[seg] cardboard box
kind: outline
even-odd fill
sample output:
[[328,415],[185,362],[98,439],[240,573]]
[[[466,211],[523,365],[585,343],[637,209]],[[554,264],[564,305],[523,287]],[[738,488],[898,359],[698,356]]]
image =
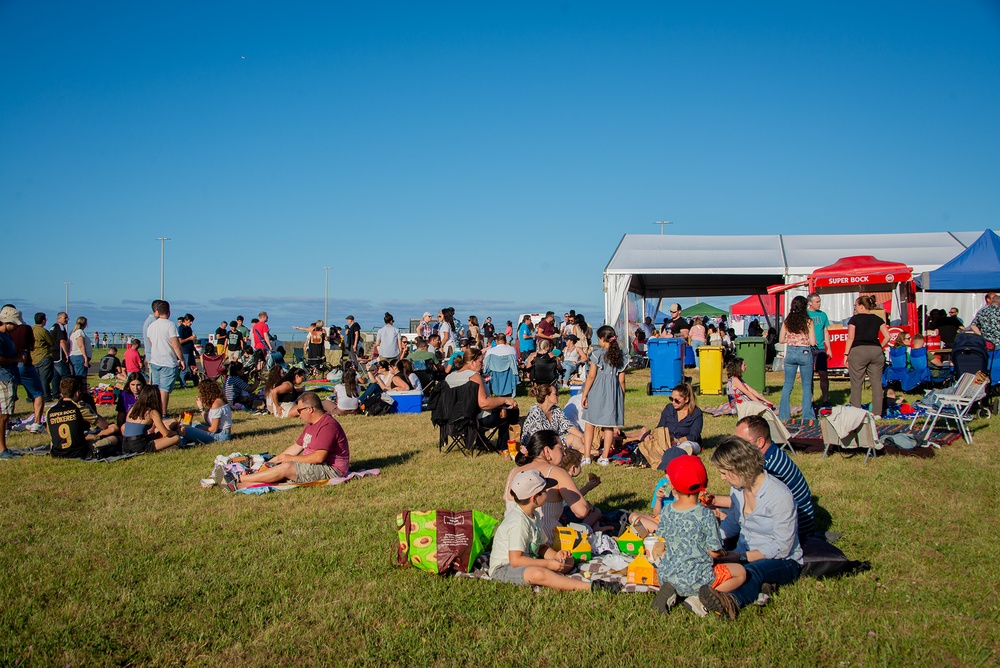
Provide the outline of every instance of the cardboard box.
[[629,565],[627,571],[627,581],[629,584],[658,586],[659,584],[656,569],[644,556],[640,555],[635,558]]
[[620,550],[623,554],[638,555],[642,553],[643,549],[643,540],[630,526],[622,535],[617,538],[617,542]]
[[566,550],[570,551],[577,562],[583,562],[590,561],[592,557],[592,547],[587,539],[587,535],[569,527],[564,527],[560,526],[555,528],[552,543],[552,548],[557,551]]

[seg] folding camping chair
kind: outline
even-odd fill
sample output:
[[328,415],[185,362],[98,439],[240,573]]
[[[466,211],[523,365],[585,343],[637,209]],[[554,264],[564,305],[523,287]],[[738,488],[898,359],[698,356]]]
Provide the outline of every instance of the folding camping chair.
[[851,406],[835,406],[829,417],[823,417],[820,422],[822,436],[824,444],[823,459],[827,457],[830,446],[835,445],[842,448],[864,448],[866,452],[864,462],[876,457],[878,451],[882,446],[878,439],[877,426],[874,415],[868,411]]
[[786,426],[773,411],[760,403],[751,401],[745,401],[737,404],[737,412],[738,420],[749,415],[758,415],[764,418],[769,427],[772,442],[781,449],[786,451],[794,457],[795,453],[790,443],[791,435]]
[[431,413],[431,422],[439,428],[439,452],[449,453],[456,448],[466,456],[473,456],[479,452],[485,452],[491,449],[478,424],[477,415],[479,411],[478,398],[479,388],[477,384],[470,382],[454,388],[442,382],[437,390]]
[[201,380],[216,380],[222,375],[226,361],[226,355],[214,355],[203,354],[202,359],[203,372],[201,375]]
[[973,374],[964,374],[956,386],[956,392],[934,392],[930,403],[922,431],[925,439],[929,439],[931,434],[938,419],[954,422],[961,432],[966,443],[972,443],[972,435],[967,424],[975,417],[971,414],[971,408],[981,399],[985,396],[989,387],[989,376],[982,373]]

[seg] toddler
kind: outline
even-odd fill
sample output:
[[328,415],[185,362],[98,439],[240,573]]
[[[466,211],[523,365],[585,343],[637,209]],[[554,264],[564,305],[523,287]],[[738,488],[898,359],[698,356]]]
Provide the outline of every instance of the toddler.
[[[590,526],[596,531],[604,531],[613,528],[599,525],[604,514],[588,502],[589,513],[583,518],[577,517],[564,502],[564,510],[560,519],[562,524],[568,524],[572,522],[581,522]],[[571,477],[575,478],[582,474],[582,452],[575,450],[566,450],[563,454],[562,460],[559,466],[565,470]],[[585,497],[587,493],[601,484],[601,477],[591,473],[587,482],[579,488],[581,495]]]
[[663,614],[679,602],[679,598],[698,597],[700,587],[707,586],[722,592],[732,592],[746,581],[746,572],[742,564],[730,563],[713,565],[713,559],[724,556],[718,523],[712,511],[699,502],[699,493],[705,491],[707,486],[707,473],[700,459],[692,455],[681,455],[669,463],[666,472],[675,500],[662,510],[655,534],[665,540],[665,551],[657,566],[660,588],[652,606]]

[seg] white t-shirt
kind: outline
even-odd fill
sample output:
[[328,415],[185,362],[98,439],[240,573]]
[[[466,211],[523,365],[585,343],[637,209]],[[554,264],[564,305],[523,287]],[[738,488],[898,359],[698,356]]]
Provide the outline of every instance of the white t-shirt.
[[578,393],[570,398],[566,406],[562,409],[565,416],[573,426],[584,431],[584,424],[582,418],[582,393]]
[[209,421],[210,423],[216,419],[220,420],[219,431],[231,430],[233,422],[232,419],[232,411],[230,406],[228,403],[219,408],[213,408],[209,410],[208,415]]
[[412,373],[408,375],[408,379],[413,388],[413,390],[422,392],[422,384],[419,378],[416,373]]
[[530,516],[526,515],[518,505],[512,504],[506,512],[503,520],[497,530],[493,540],[489,570],[491,576],[501,566],[510,563],[509,556],[510,550],[521,551],[524,556],[534,557],[542,543],[542,537],[539,514],[537,510]]
[[389,358],[400,356],[399,340],[401,335],[400,330],[391,324],[387,324],[377,332],[376,339],[379,356]]
[[346,387],[342,384],[338,384],[334,388],[335,393],[337,398],[336,401],[338,409],[346,411],[352,411],[357,409],[359,405],[359,397],[347,397]]
[[[83,356],[87,359],[90,359],[92,355],[92,345],[90,339],[85,334],[84,330],[80,329],[76,329],[69,335],[69,341],[70,355]],[[83,353],[79,352],[82,347]]]
[[448,336],[448,341],[454,344],[453,340],[452,329],[447,321],[442,321],[439,326],[438,333],[443,343],[444,342],[447,334]]
[[147,331],[150,345],[150,349],[147,353],[147,359],[150,364],[163,367],[175,367],[179,361],[170,344],[170,339],[179,337],[177,326],[170,318],[158,318],[155,322],[151,323]]

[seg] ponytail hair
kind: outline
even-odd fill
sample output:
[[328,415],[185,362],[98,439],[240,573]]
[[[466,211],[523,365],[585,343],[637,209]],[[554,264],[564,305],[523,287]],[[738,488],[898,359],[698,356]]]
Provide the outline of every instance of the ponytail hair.
[[617,341],[617,334],[613,327],[607,325],[603,325],[598,329],[597,334],[598,339],[609,343],[605,356],[606,361],[614,368],[619,368],[624,366],[624,359],[622,351]]
[[855,303],[865,308],[870,311],[876,309],[878,305],[876,300],[873,295],[862,295],[857,298]]
[[518,466],[524,466],[541,457],[545,448],[555,449],[560,442],[560,439],[557,433],[551,430],[540,430],[531,435],[526,444],[520,446],[518,453],[515,458],[515,464]]

